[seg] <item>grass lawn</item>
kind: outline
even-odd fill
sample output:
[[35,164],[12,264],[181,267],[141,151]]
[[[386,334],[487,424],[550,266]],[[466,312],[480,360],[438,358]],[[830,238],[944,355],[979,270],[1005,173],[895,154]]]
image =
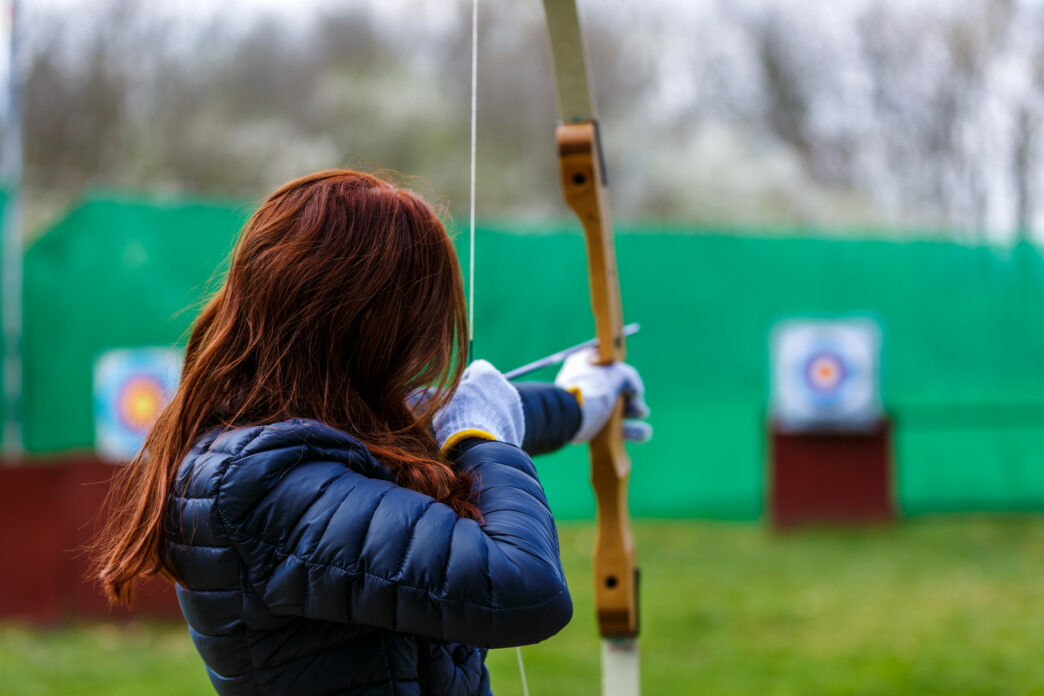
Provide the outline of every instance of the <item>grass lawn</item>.
[[[894,527],[854,531],[818,530],[775,536],[756,526],[701,523],[641,523],[637,528],[643,575],[643,685],[646,694],[773,695],[819,695],[1044,694],[1044,517],[924,519]],[[142,695],[210,693],[209,682],[182,626],[139,625],[118,627],[93,625],[43,631],[14,626],[0,627],[0,694],[111,694]],[[523,649],[532,696],[598,694],[599,688],[598,646],[591,604],[589,556],[594,530],[588,525],[562,526],[563,554],[576,605],[574,622],[551,641]],[[497,696],[522,693],[514,650],[501,650],[489,657]]]

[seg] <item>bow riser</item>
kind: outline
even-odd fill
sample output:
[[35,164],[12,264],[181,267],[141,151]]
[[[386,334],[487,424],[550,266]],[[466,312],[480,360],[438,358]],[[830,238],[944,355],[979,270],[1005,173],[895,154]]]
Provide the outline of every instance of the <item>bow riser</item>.
[[[628,484],[631,464],[623,442],[623,402],[621,398],[606,428],[590,443],[591,477],[597,501],[597,534],[594,560],[596,603],[600,633],[607,638],[635,637],[638,630],[637,560],[628,511]],[[604,185],[597,127],[594,122],[564,123],[556,130],[562,186],[566,202],[583,225],[587,253],[591,299],[599,345],[599,358],[602,363],[624,361],[626,349],[614,243],[608,211],[608,195]]]

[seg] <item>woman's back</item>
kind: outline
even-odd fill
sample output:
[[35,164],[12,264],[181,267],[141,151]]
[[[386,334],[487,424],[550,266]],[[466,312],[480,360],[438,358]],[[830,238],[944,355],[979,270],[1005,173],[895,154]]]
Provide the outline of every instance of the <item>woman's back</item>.
[[273,425],[237,429],[201,440],[184,461],[168,504],[168,558],[182,579],[177,592],[195,642],[219,693],[484,694],[490,690],[484,648],[535,642],[556,633],[571,617],[571,603],[560,564],[553,520],[529,458],[522,450],[500,442],[478,442],[459,455],[458,466],[475,474],[484,522],[481,526],[424,495],[395,485],[392,473],[374,459],[358,439],[313,421],[297,419]]

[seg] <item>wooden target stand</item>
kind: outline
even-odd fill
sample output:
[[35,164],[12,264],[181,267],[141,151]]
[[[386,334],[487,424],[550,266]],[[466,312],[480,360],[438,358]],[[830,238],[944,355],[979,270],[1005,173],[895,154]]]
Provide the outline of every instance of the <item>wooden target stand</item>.
[[8,565],[7,571],[0,574],[0,621],[12,620],[39,625],[51,625],[80,620],[123,620],[144,618],[183,621],[172,584],[156,577],[138,584],[133,609],[109,606],[99,586],[91,577],[90,559],[87,548],[99,526],[99,518],[115,468],[88,453],[79,456],[23,461],[0,461],[0,555]]
[[853,431],[827,430],[797,432],[781,428],[775,420],[768,424],[768,484],[767,505],[772,526],[779,531],[807,525],[857,525],[887,523],[897,518],[894,490],[893,422],[884,417],[866,429]]

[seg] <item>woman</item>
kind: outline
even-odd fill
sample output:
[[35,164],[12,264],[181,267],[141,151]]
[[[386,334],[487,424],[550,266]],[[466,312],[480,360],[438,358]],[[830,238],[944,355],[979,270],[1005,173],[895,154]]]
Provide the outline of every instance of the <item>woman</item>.
[[513,385],[484,360],[463,369],[466,346],[465,303],[455,249],[433,210],[420,197],[364,173],[331,170],[293,181],[274,193],[256,212],[240,236],[224,285],[202,311],[189,339],[179,390],[149,434],[140,456],[124,472],[111,521],[99,543],[99,577],[112,602],[129,601],[136,579],[158,572],[173,580],[191,635],[220,694],[487,694],[486,648],[534,643],[553,635],[570,620],[572,606],[560,563],[555,525],[529,456],[590,438],[603,427],[618,396],[629,394],[632,414],[642,415],[640,378],[628,365],[594,367],[587,356],[572,359],[560,376],[560,385]]

